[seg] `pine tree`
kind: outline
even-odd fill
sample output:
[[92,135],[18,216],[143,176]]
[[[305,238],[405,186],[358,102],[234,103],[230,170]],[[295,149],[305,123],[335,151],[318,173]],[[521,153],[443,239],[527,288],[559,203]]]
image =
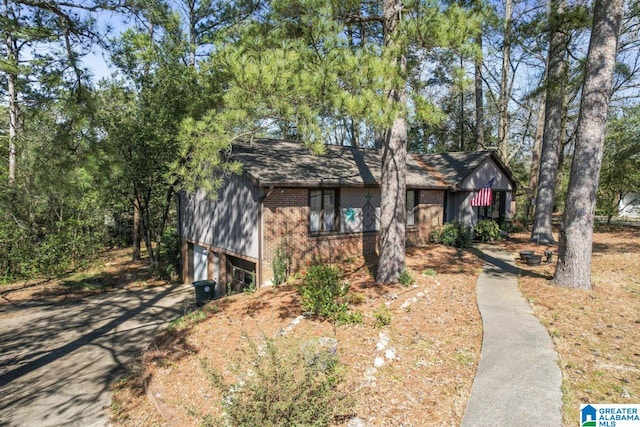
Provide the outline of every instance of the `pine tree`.
[[576,144],[560,233],[558,260],[553,280],[558,286],[586,289],[591,289],[591,263],[594,215],[599,176],[601,166],[608,109],[612,88],[618,39],[623,16],[624,0],[597,0],[594,5],[594,18],[585,70],[576,139]]
[[[269,9],[243,28],[235,37],[236,41],[216,50],[212,61],[225,68],[231,80],[224,97],[224,108],[204,118],[212,127],[206,138],[230,141],[236,136],[279,131],[278,136],[302,141],[319,154],[323,152],[326,136],[347,123],[359,123],[370,130],[369,134],[381,137],[362,142],[369,147],[380,144],[383,154],[380,235],[380,257],[377,281],[396,282],[404,266],[405,228],[405,170],[407,146],[407,121],[409,114],[426,122],[434,122],[437,108],[419,93],[411,94],[412,103],[409,107],[407,89],[410,74],[416,73],[427,53],[436,49],[471,44],[480,22],[471,13],[454,4],[446,8],[426,2],[404,3],[397,1],[385,1],[382,5],[356,1],[342,2],[327,2],[315,0],[281,1],[272,2]],[[350,130],[341,129],[344,135]]]
[[543,243],[555,243],[552,233],[552,216],[555,198],[555,191],[560,152],[562,145],[564,129],[562,125],[566,99],[566,87],[568,76],[567,46],[568,42],[567,25],[563,22],[566,4],[564,0],[555,0],[551,2],[550,20],[550,38],[545,87],[544,127],[537,181],[537,191],[534,220],[531,239]]

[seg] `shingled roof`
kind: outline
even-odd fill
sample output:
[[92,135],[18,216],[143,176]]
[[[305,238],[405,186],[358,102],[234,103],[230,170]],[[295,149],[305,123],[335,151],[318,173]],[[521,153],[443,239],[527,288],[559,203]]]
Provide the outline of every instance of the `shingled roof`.
[[[327,145],[326,154],[320,156],[312,154],[306,146],[298,142],[268,139],[258,139],[250,141],[241,141],[233,144],[231,158],[241,162],[245,171],[255,179],[260,186],[314,187],[380,187],[382,150]],[[406,182],[408,188],[455,189],[478,167],[489,157],[495,157],[489,150],[475,152],[458,152],[420,155],[409,153],[407,157],[407,167]]]

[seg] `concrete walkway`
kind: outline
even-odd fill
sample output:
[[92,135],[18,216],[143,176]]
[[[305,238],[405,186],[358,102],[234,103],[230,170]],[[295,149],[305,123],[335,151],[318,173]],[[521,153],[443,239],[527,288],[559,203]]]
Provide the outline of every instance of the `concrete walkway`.
[[474,381],[470,398],[462,422],[462,427],[503,426],[561,426],[562,382],[560,369],[557,364],[557,355],[547,331],[539,322],[517,287],[517,269],[512,255],[487,245],[482,245],[478,248],[484,253],[485,263],[477,284],[477,297],[479,309],[482,316],[484,333],[480,361]]
[[69,302],[56,302],[33,300],[0,307],[0,426],[108,426],[108,413],[111,397],[111,385],[121,377],[127,364],[149,345],[158,332],[167,322],[184,314],[186,305],[194,303],[193,289],[184,285],[173,285],[130,291],[118,291]]

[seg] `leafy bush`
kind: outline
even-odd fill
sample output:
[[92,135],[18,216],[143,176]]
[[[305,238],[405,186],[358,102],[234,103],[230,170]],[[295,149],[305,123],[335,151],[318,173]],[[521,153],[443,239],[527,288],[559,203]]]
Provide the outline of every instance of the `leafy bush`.
[[442,228],[437,228],[430,232],[429,237],[429,242],[435,244],[441,244],[442,242]]
[[471,233],[465,226],[457,222],[446,223],[440,230],[433,231],[430,240],[433,243],[440,243],[446,246],[465,248],[470,246],[471,242]]
[[285,240],[276,248],[274,258],[272,263],[273,273],[273,282],[276,287],[285,282],[288,278],[290,265],[289,264],[289,259],[286,248],[287,248],[287,244]]
[[441,235],[441,242],[446,246],[456,246],[459,238],[459,228],[454,224],[448,224],[443,227]]
[[429,268],[427,268],[422,271],[422,275],[428,277],[433,277],[437,275],[437,271],[435,269]]
[[175,229],[167,228],[163,234],[161,249],[159,255],[159,261],[156,272],[155,271],[157,277],[163,280],[170,280],[177,281],[181,267],[180,238]]
[[31,278],[44,276],[51,277],[62,275],[75,268],[84,266],[94,260],[102,246],[102,234],[98,224],[86,224],[79,220],[72,218],[66,221],[56,223],[49,229],[43,229],[22,227],[12,220],[6,221],[0,221],[0,275],[5,282],[21,278]]
[[348,285],[341,283],[339,270],[325,264],[314,264],[308,270],[304,278],[303,283],[300,289],[303,310],[317,316],[330,317],[337,308],[337,299],[346,295],[348,289]]
[[313,315],[328,318],[339,324],[350,323],[362,323],[362,316],[355,313],[348,313],[348,304],[345,300],[349,289],[349,285],[340,281],[340,271],[336,268],[323,264],[314,264],[308,270],[299,289],[301,296],[302,307],[304,311]]
[[501,225],[500,229],[507,234],[514,233],[522,232],[525,231],[526,227],[524,227],[523,223],[519,222],[506,221]]
[[207,361],[200,361],[203,369],[214,387],[223,392],[222,404],[224,413],[223,425],[244,426],[315,426],[322,427],[330,425],[335,415],[348,412],[354,404],[353,397],[339,390],[344,378],[337,354],[336,340],[324,340],[335,344],[326,344],[320,339],[305,343],[301,346],[293,346],[282,338],[278,340],[265,338],[264,344],[258,345],[252,340],[248,340],[248,359],[239,363],[239,370],[250,368],[250,372],[239,372],[242,380],[232,385],[225,384],[222,375],[210,366]]
[[346,308],[343,310],[341,309],[335,312],[332,317],[333,321],[338,325],[349,325],[362,324],[364,321],[362,312],[358,310],[354,311],[347,311]]
[[81,194],[74,198],[70,196],[56,197],[51,196],[30,198],[27,193],[9,191],[0,187],[0,278],[3,282],[26,278],[31,279],[38,277],[54,277],[63,275],[76,268],[84,267],[92,262],[103,247],[103,242],[105,229],[103,212],[96,205],[90,195]]
[[375,317],[374,326],[380,328],[387,326],[391,324],[391,312],[385,304],[381,304],[374,312],[374,319]]
[[476,239],[483,242],[487,242],[497,240],[500,238],[500,228],[497,222],[490,220],[480,220],[476,225],[474,231]]
[[414,283],[415,281],[414,279],[408,270],[404,269],[403,269],[398,279],[399,282],[404,286],[408,286]]
[[350,304],[359,305],[363,304],[366,300],[366,297],[363,293],[359,292],[349,292],[344,299]]
[[257,287],[254,279],[252,279],[242,290],[243,293],[248,294],[252,294],[256,292],[257,291]]

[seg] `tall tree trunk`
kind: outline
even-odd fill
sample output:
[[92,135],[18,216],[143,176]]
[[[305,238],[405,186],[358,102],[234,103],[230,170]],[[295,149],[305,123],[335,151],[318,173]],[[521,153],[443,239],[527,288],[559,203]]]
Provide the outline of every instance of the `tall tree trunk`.
[[534,201],[536,196],[539,175],[540,161],[544,129],[545,109],[545,105],[546,93],[543,92],[539,103],[536,127],[536,131],[534,139],[534,144],[532,148],[532,156],[530,168],[530,173],[529,188],[525,221],[525,227],[528,226],[532,208],[536,205]]
[[[9,186],[13,186],[16,178],[17,158],[17,147],[19,108],[17,93],[17,84],[18,56],[17,47],[13,39],[11,32],[8,31],[6,35],[6,47],[7,49],[6,58],[9,70],[7,74],[7,92],[9,99],[9,124],[8,157],[8,182]],[[8,14],[9,8],[7,1],[5,0],[5,9]]]
[[[464,85],[462,80],[459,88],[460,92],[459,96],[460,110],[459,117],[460,137],[459,141],[460,145],[459,151],[466,151],[465,142],[465,116],[464,105],[465,101],[464,92]],[[461,70],[464,66],[464,63],[462,55],[460,55],[459,59]]]
[[190,43],[189,50],[189,61],[188,63],[190,67],[195,68],[196,62],[197,36],[197,32],[196,25],[197,25],[196,10],[195,11],[196,5],[194,0],[186,2],[188,9],[189,42]]
[[484,112],[483,93],[482,70],[482,52],[483,40],[482,32],[476,37],[476,44],[478,45],[480,52],[480,57],[475,62],[475,74],[474,78],[475,94],[475,144],[476,150],[482,150],[485,148],[484,133]]
[[189,36],[190,38],[189,59],[189,65],[193,68],[195,67],[196,61],[196,41],[197,43],[195,30],[191,27]]
[[406,58],[402,49],[395,41],[397,27],[400,21],[402,6],[402,0],[384,0],[383,8],[384,22],[385,48],[392,52],[395,57],[394,66],[399,78],[393,80],[388,96],[391,111],[396,114],[391,127],[385,133],[382,161],[381,180],[381,210],[379,240],[380,253],[376,281],[380,283],[396,283],[405,265],[406,174],[407,139],[407,127],[405,115],[406,97],[406,90],[404,82],[406,70]]
[[358,127],[355,122],[355,118],[349,118],[350,144],[353,147],[360,147],[360,136]]
[[[554,211],[561,197],[562,183],[565,175],[564,168],[565,161],[567,157],[566,154],[566,148],[570,141],[568,138],[561,138],[560,143],[560,147],[558,157],[557,175],[556,180],[554,199]],[[566,136],[567,125],[569,121],[568,116],[569,103],[568,99],[568,95],[565,91],[565,98],[563,102],[563,106],[561,124],[560,135]],[[566,87],[568,88],[569,83],[567,75]]]
[[543,93],[539,104],[536,128],[536,132],[532,149],[532,158],[530,172],[529,188],[532,190],[532,194],[536,194],[539,175],[540,161],[544,131],[545,111],[545,105],[546,93]]
[[562,118],[564,107],[567,73],[567,35],[561,24],[565,7],[565,0],[551,0],[550,25],[551,33],[550,37],[546,91],[544,130],[537,191],[535,213],[531,239],[543,243],[555,243],[552,233],[552,218],[558,169],[559,154],[562,143]]
[[586,65],[577,127],[575,151],[571,171],[565,209],[561,227],[558,262],[553,280],[558,286],[585,289],[591,289],[591,268],[593,224],[599,175],[601,167],[608,108],[612,88],[618,39],[623,15],[624,0],[596,0],[594,7],[594,17]]
[[133,260],[137,261],[141,259],[141,238],[140,240],[141,232],[141,214],[138,200],[135,197],[133,205],[134,209],[133,226]]
[[503,31],[502,62],[501,75],[500,96],[498,110],[499,108],[498,141],[498,154],[502,160],[506,163],[508,152],[508,139],[509,117],[508,106],[510,95],[509,90],[510,61],[512,17],[512,0],[505,0],[505,13]]

